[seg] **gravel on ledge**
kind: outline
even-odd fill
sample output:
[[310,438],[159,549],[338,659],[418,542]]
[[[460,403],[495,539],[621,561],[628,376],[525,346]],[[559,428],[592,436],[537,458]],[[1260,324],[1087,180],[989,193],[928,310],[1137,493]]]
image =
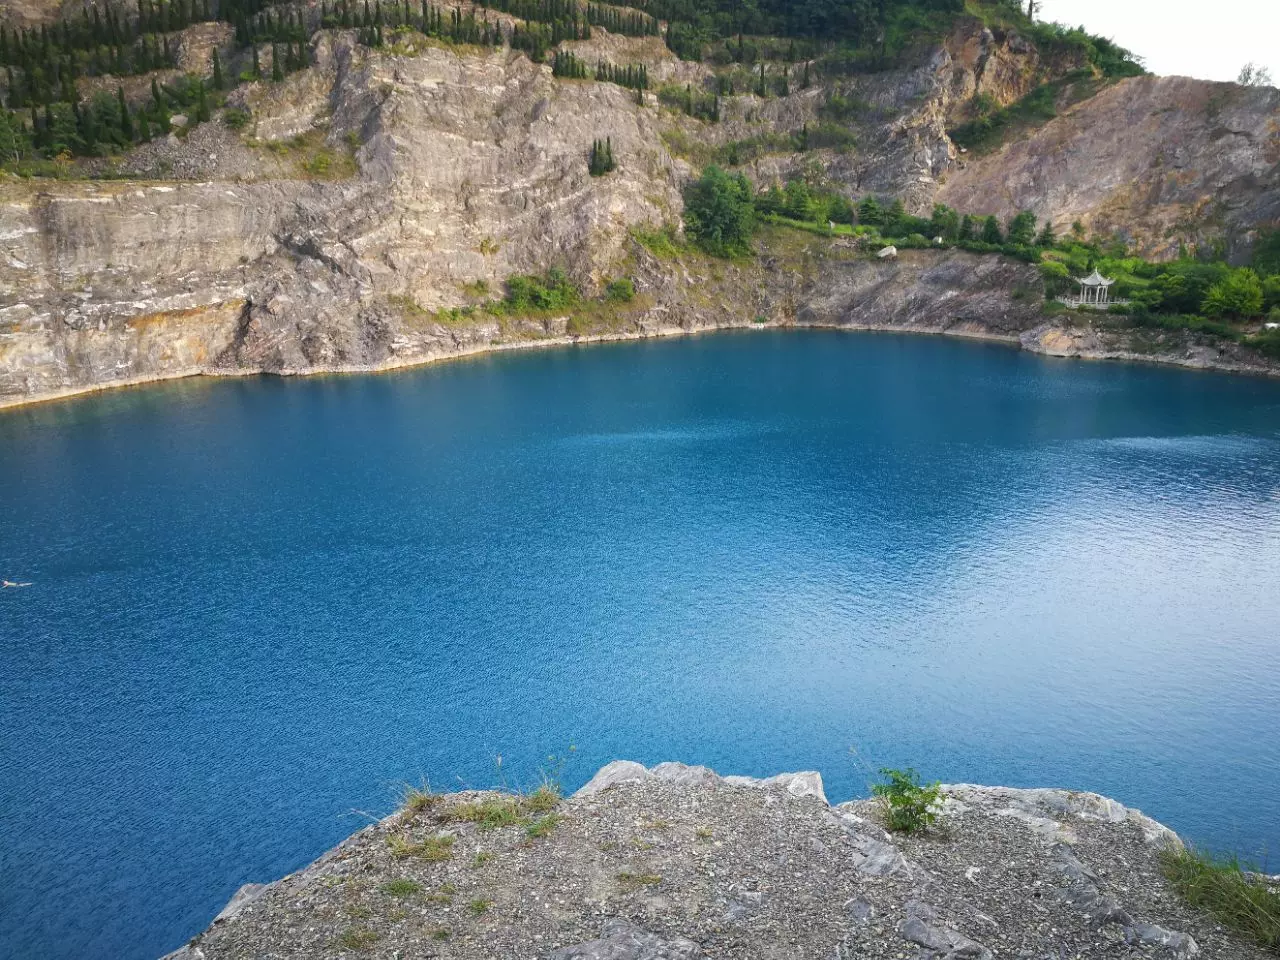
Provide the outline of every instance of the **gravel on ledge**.
[[766,780],[719,776],[705,768],[669,763],[650,768],[617,760],[551,811],[521,812],[517,822],[488,827],[460,815],[501,794],[471,792],[438,796],[416,813],[402,811],[364,829],[298,874],[241,890],[210,928],[171,956],[172,960],[281,960],[285,958],[550,958],[556,960],[692,960],[696,958],[896,958],[1028,958],[1233,958],[1265,960],[1266,955],[1183,904],[1159,876],[1159,848],[1181,842],[1171,831],[1136,811],[1094,793],[947,785],[939,825],[926,836],[888,835],[871,800],[828,805],[817,773],[786,774]]

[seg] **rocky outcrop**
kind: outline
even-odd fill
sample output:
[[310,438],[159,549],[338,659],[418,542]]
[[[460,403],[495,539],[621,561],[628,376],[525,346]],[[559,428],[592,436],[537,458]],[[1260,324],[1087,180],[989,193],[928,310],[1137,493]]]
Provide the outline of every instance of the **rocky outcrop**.
[[[1179,237],[1230,237],[1243,250],[1254,224],[1276,218],[1276,93],[1149,77],[1118,84],[993,158],[962,159],[945,134],[978,92],[1005,103],[1076,64],[1045,62],[1031,44],[967,21],[914,68],[824,80],[784,98],[728,97],[722,124],[701,123],[609,83],[558,80],[522,54],[410,43],[372,52],[341,31],[316,34],[313,67],[276,84],[244,84],[232,100],[253,110],[254,124],[243,136],[216,122],[155,142],[108,166],[137,179],[0,183],[0,405],[174,376],[382,369],[488,349],[587,337],[643,336],[767,322],[906,329],[1001,337],[1034,349],[1077,355],[1143,353],[1102,338],[1095,349],[1068,324],[1045,324],[1034,271],[1002,260],[936,252],[881,263],[817,238],[795,257],[766,241],[758,267],[656,261],[629,238],[636,228],[679,223],[682,185],[692,170],[678,143],[718,144],[821,122],[835,102],[855,105],[845,119],[859,139],[851,149],[763,154],[748,169],[760,181],[806,169],[851,193],[892,192],[924,211],[939,197],[965,209],[1006,214],[1025,205],[1062,223],[1078,217],[1104,230],[1119,229],[1150,249],[1165,249]],[[641,280],[645,295],[634,308],[522,319],[440,313],[498,295],[507,276],[564,266],[588,292],[622,272]],[[647,63],[655,80],[693,83],[708,76],[706,66],[678,61],[657,38],[617,38],[602,30],[578,46],[584,57]],[[585,154],[600,137],[610,138],[619,169],[607,177],[589,177]],[[210,25],[193,27],[192,51],[206,57]],[[688,279],[709,274],[751,281],[736,287]]]
[[956,785],[944,787],[939,824],[924,837],[887,834],[872,800],[827,805],[818,773],[786,774],[773,778],[721,777],[705,767],[618,761],[604,767],[572,797],[487,830],[476,812],[489,804],[521,809],[518,797],[480,793],[433,796],[368,827],[298,874],[243,894],[210,928],[172,956],[176,960],[217,960],[254,957],[311,958],[355,948],[370,956],[543,957],[559,960],[688,960],[710,956],[861,958],[1121,957],[1262,959],[1262,953],[1185,907],[1165,885],[1158,868],[1159,850],[1181,843],[1168,828],[1106,797],[1073,791]]
[[1062,234],[1078,219],[1094,234],[1121,236],[1152,256],[1176,254],[1179,242],[1208,244],[1225,240],[1235,261],[1246,261],[1257,225],[1280,223],[1280,89],[1200,81],[1187,78],[1146,76],[1125,80],[1070,108],[1026,139],[1016,141],[991,156],[968,159],[948,175],[937,197],[958,209],[1005,218],[1025,209],[1054,222]]

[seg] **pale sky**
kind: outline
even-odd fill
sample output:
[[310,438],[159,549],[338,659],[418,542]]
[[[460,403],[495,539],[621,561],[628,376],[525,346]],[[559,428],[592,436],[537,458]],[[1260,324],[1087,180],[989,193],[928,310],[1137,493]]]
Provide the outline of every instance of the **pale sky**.
[[1037,19],[1062,22],[1071,26],[1084,25],[1091,33],[1106,36],[1144,58],[1145,67],[1155,74],[1188,76],[1210,80],[1235,80],[1242,66],[1250,61],[1269,67],[1274,83],[1280,84],[1280,0],[1216,0],[1192,3],[1187,0],[1043,0]]

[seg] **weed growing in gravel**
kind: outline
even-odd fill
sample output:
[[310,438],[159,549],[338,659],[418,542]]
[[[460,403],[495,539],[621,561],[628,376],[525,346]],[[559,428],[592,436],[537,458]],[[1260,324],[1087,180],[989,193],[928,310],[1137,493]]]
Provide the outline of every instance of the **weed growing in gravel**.
[[377,932],[364,928],[351,927],[345,930],[338,936],[338,943],[342,948],[350,950],[362,950],[369,949],[378,942],[381,938]]
[[493,901],[479,898],[471,900],[468,906],[472,914],[481,915],[487,913],[493,905]]
[[617,880],[622,884],[629,887],[652,886],[656,886],[662,882],[661,876],[654,874],[639,874],[627,871],[622,871],[617,874]]
[[406,785],[403,796],[403,809],[410,815],[415,815],[427,811],[441,802],[441,796],[432,792],[424,785],[421,789]]
[[532,821],[526,828],[526,835],[532,839],[538,839],[549,835],[552,831],[564,818],[556,814],[547,814]]
[[883,767],[880,772],[885,781],[871,786],[872,794],[880,800],[887,828],[892,831],[911,833],[924,832],[936,822],[938,814],[934,808],[941,796],[939,785],[935,783],[925,786],[920,783],[918,775],[914,769],[901,770]]
[[1280,890],[1271,888],[1258,873],[1241,865],[1237,858],[1220,858],[1189,848],[1162,851],[1161,856],[1162,873],[1175,889],[1192,905],[1206,911],[1221,923],[1250,937],[1266,948],[1280,955]]
[[387,844],[393,857],[400,859],[411,857],[418,857],[429,862],[437,862],[450,859],[455,838],[447,835],[435,835],[416,842],[401,834],[392,834],[387,837]]
[[383,883],[379,888],[382,893],[393,897],[402,898],[412,896],[422,891],[422,885],[415,881],[407,878],[398,878]]
[[430,930],[430,935],[433,940],[440,941],[449,939],[451,932],[446,928],[441,927]]
[[700,841],[706,842],[712,839],[713,833],[710,828],[700,827],[695,830],[695,837]]
[[557,789],[549,784],[544,784],[528,795],[513,795],[487,798],[483,800],[459,803],[447,809],[444,815],[451,820],[477,823],[484,831],[510,826],[530,826],[534,815],[548,814],[560,802],[560,795]]

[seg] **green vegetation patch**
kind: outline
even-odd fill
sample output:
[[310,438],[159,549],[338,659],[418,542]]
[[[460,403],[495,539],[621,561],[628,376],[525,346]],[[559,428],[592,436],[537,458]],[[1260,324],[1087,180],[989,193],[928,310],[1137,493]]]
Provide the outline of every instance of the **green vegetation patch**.
[[411,879],[405,878],[397,878],[384,883],[378,888],[381,892],[389,896],[400,898],[412,897],[424,890],[421,884]]
[[[477,824],[481,829],[492,830],[512,826],[533,827],[539,817],[550,813],[559,803],[561,798],[557,789],[550,785],[544,785],[527,795],[513,794],[486,798],[482,800],[457,803],[444,810],[442,814],[446,819]],[[555,825],[551,822],[540,827],[546,833]]]
[[338,944],[342,949],[361,951],[370,949],[381,940],[381,934],[367,928],[351,927],[343,931],[338,938]]
[[392,856],[397,859],[419,858],[429,862],[440,862],[451,858],[455,841],[453,836],[442,834],[429,836],[421,840],[414,840],[405,834],[395,833],[387,836],[386,842]]
[[880,772],[884,782],[871,785],[872,794],[879,800],[887,828],[892,831],[908,833],[917,833],[926,831],[936,822],[938,815],[935,809],[942,797],[939,784],[922,785],[915,770],[910,768],[904,769],[882,768]]
[[988,153],[1039,128],[1057,116],[1060,109],[1094,96],[1109,81],[1097,78],[1090,69],[1075,71],[1058,80],[1042,84],[1017,101],[1000,109],[989,96],[981,95],[975,98],[970,107],[975,119],[949,131],[949,136],[959,146],[977,153]]
[[1164,850],[1160,856],[1163,875],[1188,903],[1207,912],[1222,924],[1250,938],[1267,949],[1280,955],[1280,890],[1269,884],[1256,872],[1242,866],[1236,857],[1220,858],[1189,848]]

